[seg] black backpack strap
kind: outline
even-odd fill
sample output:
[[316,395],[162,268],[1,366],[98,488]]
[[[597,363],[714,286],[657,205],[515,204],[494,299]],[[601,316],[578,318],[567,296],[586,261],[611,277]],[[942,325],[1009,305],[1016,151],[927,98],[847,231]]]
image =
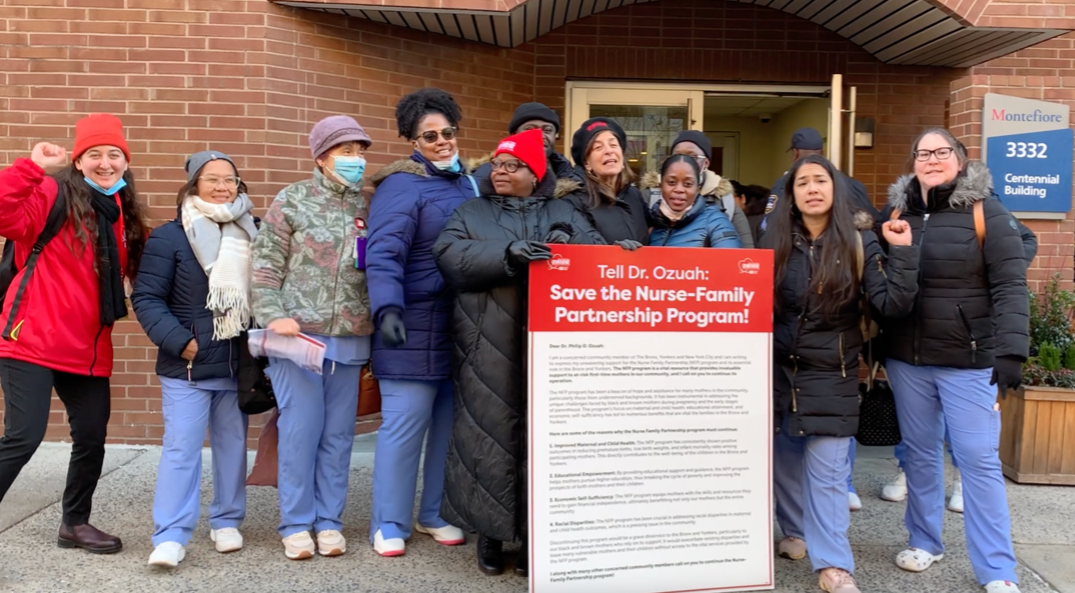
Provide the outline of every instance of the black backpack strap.
[[11,334],[21,300],[37,261],[46,244],[56,237],[65,224],[67,216],[66,201],[62,189],[58,188],[57,197],[47,217],[44,227],[34,243],[23,267],[24,273],[15,293],[6,323],[0,336],[5,340],[11,340]]

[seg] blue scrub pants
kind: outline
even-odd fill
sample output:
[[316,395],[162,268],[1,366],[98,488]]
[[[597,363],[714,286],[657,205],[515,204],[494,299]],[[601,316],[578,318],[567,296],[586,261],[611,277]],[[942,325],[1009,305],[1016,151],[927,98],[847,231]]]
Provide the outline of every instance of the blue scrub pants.
[[994,409],[997,398],[997,387],[989,384],[993,369],[961,369],[927,366],[915,366],[890,359],[887,365],[888,377],[893,388],[901,430],[906,448],[905,470],[908,487],[908,503],[904,522],[910,534],[909,545],[936,555],[944,552],[942,532],[945,505],[943,451],[943,432],[947,425],[954,459],[958,461],[965,494],[965,536],[970,559],[977,578],[982,585],[997,580],[1018,581],[1010,528],[1011,524],[1004,479],[998,455],[1000,427],[1000,412]]
[[852,478],[853,476],[853,469],[855,464],[857,447],[855,439],[852,437],[849,444],[848,455],[849,470],[847,480],[847,486],[848,492],[857,494],[857,491],[854,486]]
[[814,571],[832,567],[854,572],[854,562],[847,534],[850,521],[847,483],[850,472],[849,454],[852,438],[820,436],[792,437],[784,427],[774,440],[774,488],[777,504],[777,518],[785,537],[795,537],[806,541],[811,562]]
[[[898,462],[900,469],[905,471],[905,467],[906,451],[907,447],[904,441],[902,441],[894,447],[894,455]],[[952,460],[953,467],[958,470],[959,468],[958,464],[952,452],[950,435],[946,424],[945,428],[944,441],[945,441],[947,450]]]
[[278,406],[278,492],[281,518],[278,532],[283,538],[305,531],[342,530],[342,513],[345,508],[357,410],[360,375],[362,364],[344,364],[325,359],[322,375],[304,369],[285,359],[271,358],[267,373],[272,383]]
[[411,533],[418,469],[424,438],[425,452],[423,475],[423,491],[419,505],[418,522],[425,527],[443,527],[449,525],[440,516],[447,450],[454,417],[452,380],[423,381],[381,380],[382,422],[377,441],[373,480],[373,502],[370,534],[371,544],[377,531],[381,529],[383,538],[408,538]]
[[[247,416],[239,410],[235,380],[211,380],[192,385],[184,379],[161,377],[162,393],[162,411],[165,425],[162,455],[159,465],[153,508],[154,531],[152,542],[154,546],[170,541],[188,545],[199,518],[201,509],[202,447],[208,427],[212,459],[213,498],[209,506],[209,524],[212,529],[238,528],[245,518],[247,461]],[[224,386],[231,389],[205,388]]]

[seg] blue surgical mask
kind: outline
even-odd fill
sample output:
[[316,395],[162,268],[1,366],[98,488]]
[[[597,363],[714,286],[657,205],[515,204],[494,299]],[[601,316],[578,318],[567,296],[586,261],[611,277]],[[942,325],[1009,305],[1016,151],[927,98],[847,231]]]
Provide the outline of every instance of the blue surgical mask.
[[452,158],[446,161],[432,161],[432,164],[436,167],[441,170],[456,171],[460,171],[460,163],[458,153],[455,153]]
[[118,182],[108,189],[104,189],[87,177],[84,177],[85,182],[91,187],[97,191],[107,196],[111,196],[117,193],[127,185],[126,181],[121,177]]
[[362,179],[366,163],[365,159],[359,156],[336,156],[334,159],[333,171],[338,178],[350,185],[355,185]]

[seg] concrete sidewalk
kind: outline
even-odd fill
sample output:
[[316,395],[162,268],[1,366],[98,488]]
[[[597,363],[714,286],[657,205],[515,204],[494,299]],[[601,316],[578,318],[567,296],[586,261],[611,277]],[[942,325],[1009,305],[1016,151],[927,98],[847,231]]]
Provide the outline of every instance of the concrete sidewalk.
[[[146,567],[152,529],[151,507],[160,448],[109,447],[104,476],[95,497],[93,523],[124,539],[125,551],[115,556],[94,556],[80,551],[58,549],[55,544],[69,445],[44,444],[0,507],[0,591],[56,593],[65,592],[201,592],[250,591],[260,593],[341,592],[392,593],[525,593],[526,581],[511,574],[488,578],[476,570],[473,544],[445,548],[420,535],[412,539],[405,557],[382,559],[367,545],[374,434],[356,438],[345,531],[351,548],[345,557],[294,562],[285,559],[275,528],[278,517],[275,489],[258,487],[248,489],[248,516],[243,529],[246,543],[243,551],[226,556],[214,552],[204,518],[180,568],[171,572]],[[865,508],[853,514],[850,536],[858,565],[857,578],[864,593],[964,593],[981,591],[974,580],[965,548],[961,515],[946,513],[946,558],[925,573],[916,575],[899,570],[891,560],[907,543],[902,521],[904,505],[882,502],[876,495],[896,468],[888,450],[861,449],[854,478]],[[1023,593],[1075,592],[1075,488],[1008,485]],[[807,562],[777,561],[776,591],[783,593],[815,593],[819,590]],[[210,459],[205,454],[206,484]]]

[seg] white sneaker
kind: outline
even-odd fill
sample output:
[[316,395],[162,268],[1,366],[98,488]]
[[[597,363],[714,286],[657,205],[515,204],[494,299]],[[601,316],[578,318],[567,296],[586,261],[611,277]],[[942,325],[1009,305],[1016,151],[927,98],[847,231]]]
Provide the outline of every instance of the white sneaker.
[[862,503],[860,497],[854,492],[849,492],[848,495],[849,507],[851,511],[858,511],[862,509]]
[[988,583],[984,588],[987,593],[1021,593],[1018,585],[1009,581],[998,580]]
[[890,482],[883,487],[880,497],[884,500],[892,502],[901,502],[905,500],[907,495],[906,475],[901,469],[897,476]]
[[215,543],[216,550],[221,553],[227,553],[241,550],[243,546],[243,537],[237,528],[223,528],[218,530],[210,530],[210,539]]
[[148,565],[169,568],[175,568],[185,557],[185,550],[183,546],[177,542],[168,541],[156,546],[149,559]]
[[430,535],[436,542],[445,545],[460,545],[465,543],[465,536],[463,532],[460,528],[450,525],[438,528],[426,527],[420,524],[416,523],[414,529],[419,533]]
[[337,530],[323,530],[316,534],[318,553],[323,556],[330,557],[343,555],[346,551],[346,541],[343,535]]
[[380,530],[375,533],[374,542],[374,548],[375,552],[382,556],[387,557],[401,556],[405,554],[405,541],[401,538],[394,538],[384,539]]
[[299,560],[312,558],[315,552],[315,544],[308,531],[303,531],[281,539],[285,549],[285,555],[292,560]]
[[964,505],[962,484],[961,480],[957,480],[954,485],[953,493],[947,504],[947,509],[952,512],[959,513],[963,513],[964,509]]
[[922,572],[929,568],[934,563],[943,559],[943,554],[933,555],[923,550],[914,548],[908,548],[897,555],[895,562],[898,567],[910,572]]

